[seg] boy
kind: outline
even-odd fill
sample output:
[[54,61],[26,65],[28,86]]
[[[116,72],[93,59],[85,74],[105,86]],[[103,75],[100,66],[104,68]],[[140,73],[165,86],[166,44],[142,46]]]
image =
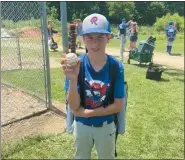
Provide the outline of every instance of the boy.
[[[82,24],[81,19],[77,19],[76,22],[76,28],[77,38],[78,42],[77,43],[77,47],[80,49],[84,49],[81,47],[82,39],[82,38],[80,34],[81,34],[82,30]],[[79,48],[78,46],[79,44]]]
[[176,37],[176,33],[177,31],[175,25],[173,21],[170,21],[167,28],[165,30],[167,42],[167,48],[166,52],[170,55],[171,55],[171,51],[172,49],[173,43]]
[[[65,75],[69,80],[68,93],[67,98],[70,108],[74,115],[74,130],[73,132],[75,140],[75,152],[74,159],[91,159],[91,152],[94,144],[98,154],[98,159],[115,159],[115,132],[116,130],[114,122],[114,114],[120,112],[122,108],[123,104],[124,92],[124,72],[123,65],[111,56],[105,53],[106,45],[109,40],[110,32],[108,31],[109,25],[108,21],[103,15],[99,14],[91,14],[84,19],[82,26],[82,36],[84,43],[89,51],[81,57],[81,61],[83,57],[85,75],[84,80],[84,87],[85,105],[81,107],[80,88],[81,86],[79,85],[78,78],[80,67],[80,62],[75,66],[66,65],[63,61],[62,66]],[[106,102],[107,93],[110,91],[110,82],[111,78],[109,74],[110,64],[115,63],[118,69],[114,86],[114,101],[111,105]]]
[[123,61],[123,52],[125,51],[126,37],[126,29],[132,21],[131,19],[130,21],[126,23],[126,19],[124,17],[122,20],[122,23],[118,26],[120,38],[121,42],[120,40],[120,55],[121,59],[120,59],[122,63]]

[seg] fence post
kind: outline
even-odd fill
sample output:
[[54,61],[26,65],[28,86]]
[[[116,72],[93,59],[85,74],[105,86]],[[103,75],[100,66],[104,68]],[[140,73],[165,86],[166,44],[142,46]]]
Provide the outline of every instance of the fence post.
[[[0,38],[1,38],[1,25],[2,25],[2,20],[1,20],[1,1],[0,1]],[[1,61],[1,39],[0,39],[0,62],[3,62]],[[0,103],[0,109],[2,106],[1,105],[2,103]],[[3,95],[1,94],[1,89],[0,89],[0,95]],[[3,133],[1,132],[1,127],[0,127],[0,133]],[[0,78],[0,84],[1,84],[1,78]],[[1,159],[1,154],[0,154],[0,159]],[[1,112],[1,113],[3,113]],[[2,102],[2,101],[1,101]],[[2,110],[1,110],[2,111]]]
[[47,21],[46,6],[46,2],[40,2],[41,6],[41,10],[42,22],[42,31],[43,35],[44,47],[45,62],[46,76],[45,74],[46,81],[45,79],[46,83],[46,89],[48,100],[48,107],[50,108],[52,107],[51,92],[51,88],[50,73],[50,67],[49,58],[48,43],[48,38],[47,25]]
[[64,53],[68,53],[69,52],[68,49],[69,46],[68,41],[68,35],[67,20],[67,15],[66,2],[62,1],[60,3],[60,9],[61,19],[62,33],[61,31],[62,35],[62,41],[63,51]]
[[[0,38],[1,36],[1,29],[2,25],[1,14],[1,0],[0,3]],[[0,41],[0,55],[1,53],[1,39]],[[0,62],[1,60],[1,55],[0,57]],[[0,93],[1,93],[1,92],[0,91]]]
[[22,62],[21,58],[20,45],[19,36],[16,37],[18,48],[18,60],[20,68],[21,70],[22,68]]

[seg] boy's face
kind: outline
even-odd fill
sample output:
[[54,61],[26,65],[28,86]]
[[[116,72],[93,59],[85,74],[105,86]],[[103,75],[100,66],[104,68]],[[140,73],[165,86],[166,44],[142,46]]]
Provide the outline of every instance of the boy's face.
[[80,24],[80,21],[78,19],[77,24]]
[[107,34],[103,34],[95,33],[93,34],[87,34],[83,36],[83,39],[84,43],[86,46],[89,52],[104,52],[105,50],[106,44],[107,44],[109,40],[109,36]]

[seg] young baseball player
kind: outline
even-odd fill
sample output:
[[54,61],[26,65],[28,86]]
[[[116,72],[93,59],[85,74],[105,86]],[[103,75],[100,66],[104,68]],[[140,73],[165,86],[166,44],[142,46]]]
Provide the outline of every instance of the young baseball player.
[[[74,115],[74,126],[73,133],[75,141],[75,152],[74,159],[91,159],[91,152],[94,145],[97,151],[99,159],[115,159],[115,134],[116,130],[114,120],[115,116],[114,115],[122,110],[123,105],[124,91],[124,69],[122,64],[113,57],[105,53],[106,45],[109,40],[109,36],[110,32],[108,31],[109,25],[107,18],[100,14],[91,14],[84,19],[82,25],[82,37],[84,42],[89,52],[79,57],[80,59],[76,66],[62,62],[62,67],[65,75],[69,81],[68,91],[67,98],[70,108]],[[112,86],[110,74],[110,68],[112,64],[116,65],[117,69],[117,73],[115,81],[113,94],[114,100],[112,104],[108,103],[109,101],[108,96],[110,89]],[[81,62],[83,62],[84,77],[80,77],[80,82],[78,78],[80,70]],[[82,103],[82,96],[81,87],[83,87],[83,91],[84,103]]]

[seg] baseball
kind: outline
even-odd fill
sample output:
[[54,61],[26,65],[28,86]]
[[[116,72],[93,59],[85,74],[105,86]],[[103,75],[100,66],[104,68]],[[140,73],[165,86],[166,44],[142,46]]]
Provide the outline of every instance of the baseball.
[[68,53],[68,55],[67,53],[65,57],[66,59],[66,63],[70,65],[75,66],[77,64],[78,60],[78,58],[76,54],[74,53]]

